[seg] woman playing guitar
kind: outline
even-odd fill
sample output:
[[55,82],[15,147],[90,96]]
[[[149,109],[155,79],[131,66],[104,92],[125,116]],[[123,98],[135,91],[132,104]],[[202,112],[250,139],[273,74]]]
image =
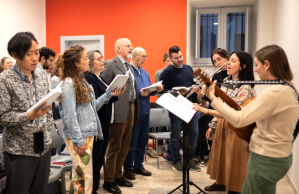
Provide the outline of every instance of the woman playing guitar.
[[256,126],[251,137],[250,144],[250,155],[248,164],[246,178],[242,190],[242,194],[272,194],[276,193],[276,185],[279,180],[285,176],[292,164],[292,149],[293,133],[299,118],[299,113],[298,94],[292,81],[293,75],[289,65],[287,57],[283,49],[276,45],[270,45],[259,50],[255,55],[254,61],[255,65],[255,71],[259,76],[261,80],[275,80],[280,79],[284,81],[284,84],[276,85],[271,85],[260,93],[258,97],[251,102],[240,111],[236,111],[225,104],[218,98],[214,95],[215,87],[215,81],[209,89],[209,96],[212,101],[211,105],[227,120],[235,127],[241,127],[256,122]]
[[[211,109],[204,108],[197,105],[195,110],[200,111],[204,114],[210,114],[213,116],[218,118],[211,152],[207,172],[210,176],[211,179],[215,179],[217,185],[225,185],[229,194],[240,193],[246,175],[246,171],[249,154],[244,148],[242,139],[241,139],[229,128],[228,123],[218,112]],[[227,63],[227,74],[230,76],[223,80],[254,80],[253,69],[253,63],[252,56],[245,52],[237,51],[232,53],[228,62]],[[252,85],[234,85],[234,90],[223,86],[220,88],[240,105],[250,98],[255,96],[255,92]],[[207,138],[211,140],[211,129],[209,129],[207,133]],[[214,118],[212,122],[216,122]],[[213,188],[213,185],[209,186]]]

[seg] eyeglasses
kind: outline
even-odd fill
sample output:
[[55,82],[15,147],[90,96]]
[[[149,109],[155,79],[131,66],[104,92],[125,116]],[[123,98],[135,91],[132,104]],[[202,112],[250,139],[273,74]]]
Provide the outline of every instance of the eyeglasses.
[[120,45],[122,46],[130,48],[134,48],[134,46],[130,45]]
[[101,61],[104,59],[104,56],[102,56],[96,59],[94,60]]
[[144,59],[147,59],[149,57],[146,55],[141,55],[135,54],[139,56],[140,56]]

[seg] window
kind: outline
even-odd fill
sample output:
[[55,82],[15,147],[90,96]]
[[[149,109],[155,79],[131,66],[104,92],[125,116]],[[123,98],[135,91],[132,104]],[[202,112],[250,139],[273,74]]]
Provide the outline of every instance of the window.
[[237,50],[240,50],[248,52],[250,47],[249,42],[250,34],[248,33],[249,29],[250,22],[251,16],[251,7],[241,7],[237,8],[228,8],[206,9],[196,9],[196,25],[194,57],[194,62],[195,66],[211,66],[212,64],[210,59],[212,51],[217,48],[224,48],[230,53]]

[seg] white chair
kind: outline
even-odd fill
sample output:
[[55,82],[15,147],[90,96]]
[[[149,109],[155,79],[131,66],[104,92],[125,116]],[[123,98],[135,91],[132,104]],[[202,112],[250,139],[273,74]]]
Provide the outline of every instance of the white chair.
[[[163,108],[151,108],[150,111],[150,128],[161,127],[165,126],[169,128],[170,128],[170,120],[169,115],[167,110]],[[149,133],[149,136],[155,139],[156,145],[156,152],[158,155],[158,140],[169,140],[170,138],[170,132],[161,132],[159,133]],[[157,167],[159,170],[159,157],[157,154]]]
[[[71,160],[71,157],[68,155],[60,155],[60,152],[61,146],[64,142],[64,141],[63,137],[59,135],[59,127],[57,129],[56,126],[61,126],[60,125],[61,120],[56,120],[58,121],[54,121],[54,123],[52,126],[52,149],[55,148],[56,148],[56,155],[52,156],[51,159],[51,173],[53,169],[53,173],[54,174],[50,173],[49,182],[51,177],[52,179],[51,180],[53,180],[52,182],[56,180],[55,177],[54,173],[61,171],[61,174],[60,179],[61,177],[62,193],[65,194],[66,194],[65,175],[66,170],[67,171],[71,171],[72,169],[73,164],[71,163],[65,165],[53,164],[53,162],[61,160]],[[53,176],[53,179],[52,177],[50,176]]]

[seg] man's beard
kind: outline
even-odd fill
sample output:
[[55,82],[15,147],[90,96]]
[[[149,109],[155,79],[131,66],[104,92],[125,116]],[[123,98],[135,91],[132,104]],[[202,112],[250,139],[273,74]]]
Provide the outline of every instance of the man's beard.
[[127,59],[131,59],[132,58],[132,54],[127,54]]
[[173,66],[176,67],[182,67],[183,63],[179,64],[174,62],[173,60],[172,62]]

